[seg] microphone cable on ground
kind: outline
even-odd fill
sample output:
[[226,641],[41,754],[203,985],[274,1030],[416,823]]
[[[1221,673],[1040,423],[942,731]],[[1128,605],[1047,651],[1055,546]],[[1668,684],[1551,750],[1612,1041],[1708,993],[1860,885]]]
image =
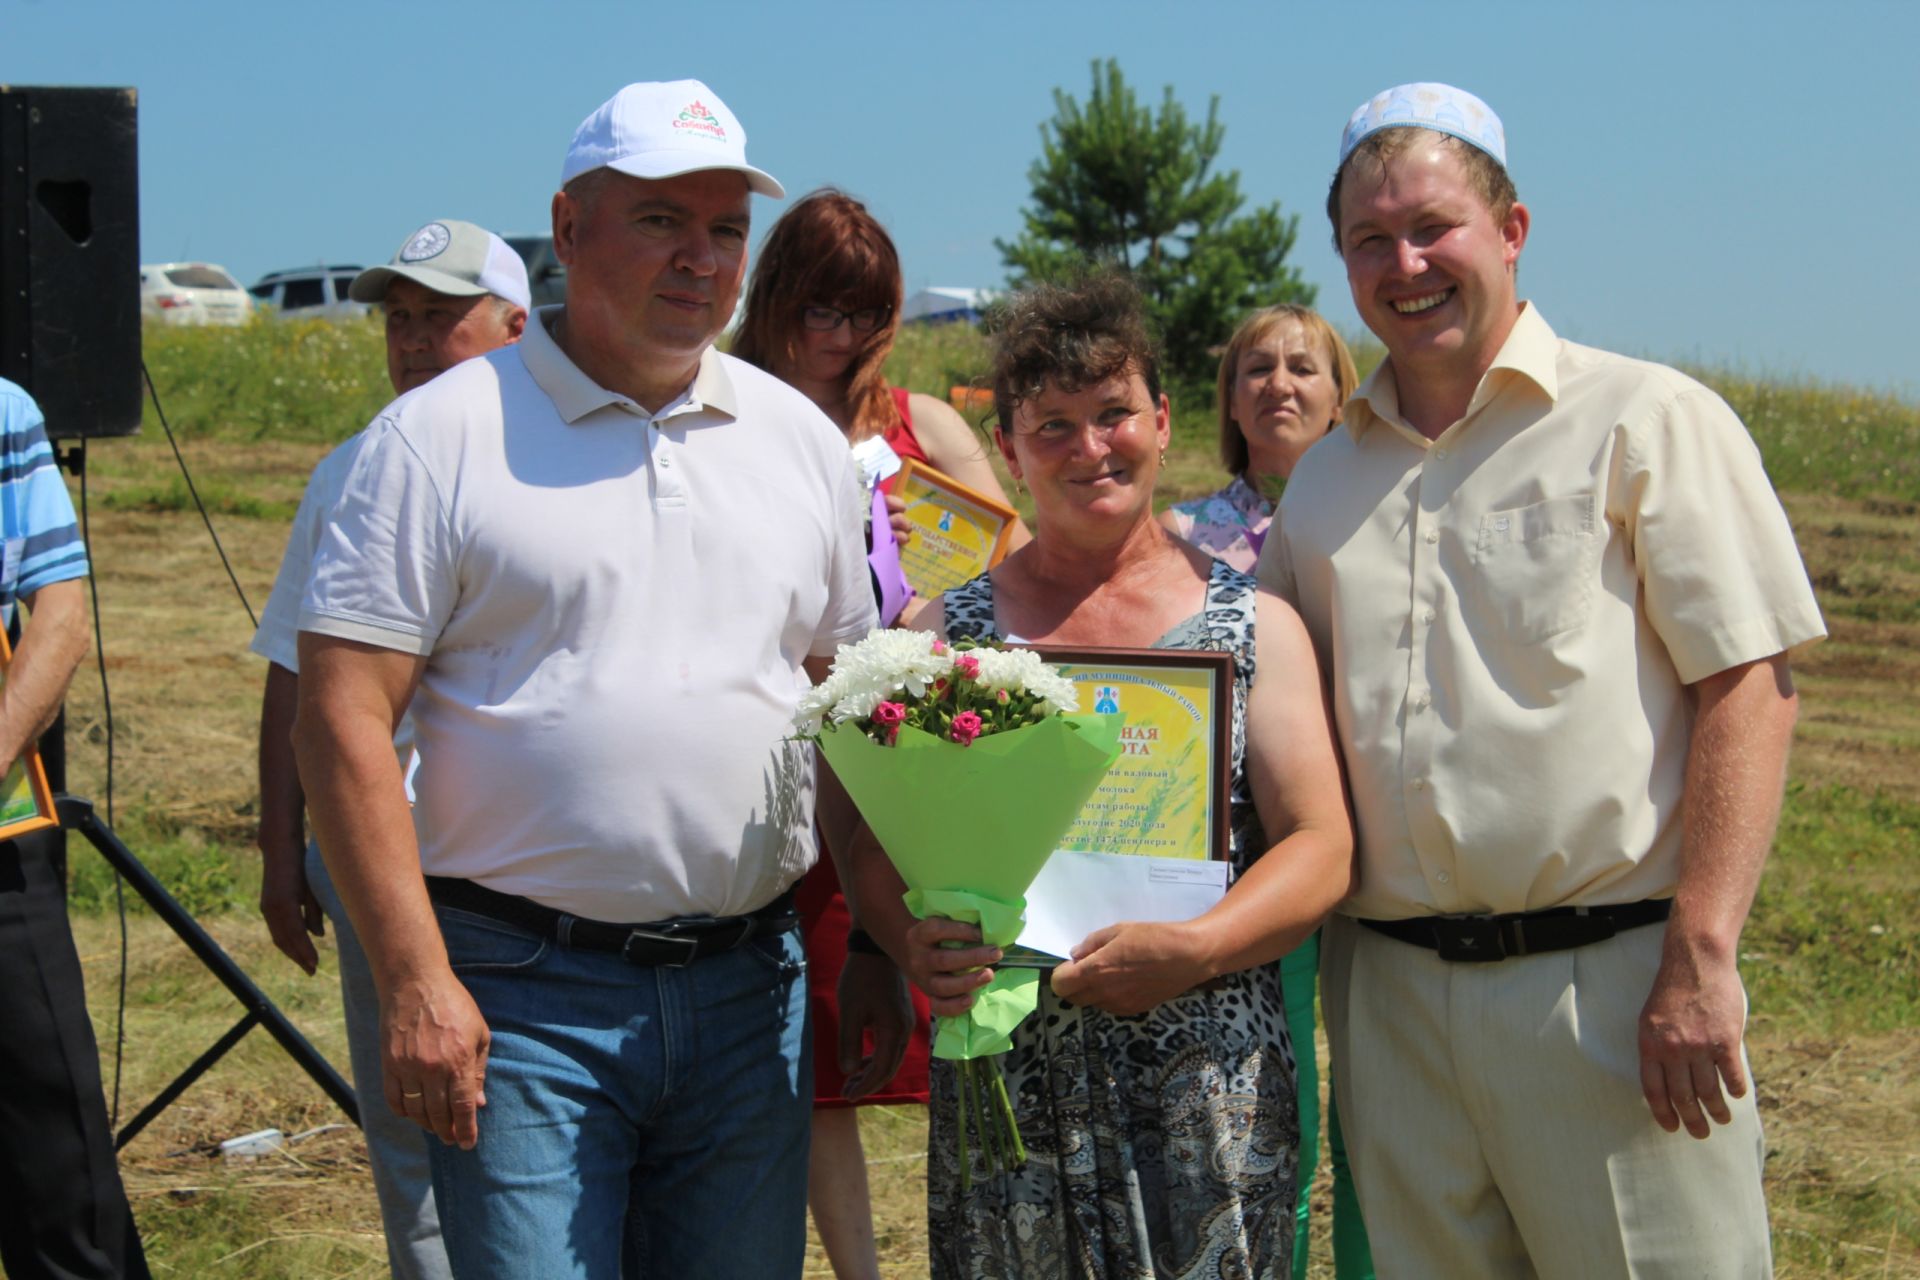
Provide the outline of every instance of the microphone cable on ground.
[[[73,455],[79,480],[81,532],[92,568],[89,577],[97,667],[101,689],[105,740],[105,809],[107,826],[115,827],[115,734],[109,683],[106,666],[98,587],[99,556],[91,535],[86,441],[82,438]],[[219,537],[170,426],[150,372],[143,359],[141,373],[158,418],[192,500],[206,528],[225,571],[251,623],[257,628],[258,620]],[[117,1131],[123,1075],[129,954],[127,914],[122,876],[114,869],[114,888],[120,935],[120,945],[110,1128]]]

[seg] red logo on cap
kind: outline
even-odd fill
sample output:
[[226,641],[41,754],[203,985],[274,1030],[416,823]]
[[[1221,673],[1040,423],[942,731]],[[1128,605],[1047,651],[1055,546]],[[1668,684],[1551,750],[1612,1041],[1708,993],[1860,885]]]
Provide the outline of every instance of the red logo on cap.
[[727,138],[725,131],[715,116],[696,99],[686,107],[672,123],[672,128],[692,130],[723,141]]

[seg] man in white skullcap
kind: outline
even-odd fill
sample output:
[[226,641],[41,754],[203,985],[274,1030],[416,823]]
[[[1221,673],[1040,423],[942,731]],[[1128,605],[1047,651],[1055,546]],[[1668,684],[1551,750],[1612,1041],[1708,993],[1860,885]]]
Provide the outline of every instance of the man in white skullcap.
[[[432,1191],[426,1138],[419,1128],[386,1107],[381,1091],[378,1001],[368,963],[315,844],[307,839],[301,786],[290,741],[298,695],[298,616],[315,549],[364,434],[358,432],[321,462],[311,477],[296,516],[280,570],[250,648],[269,661],[261,712],[259,847],[264,861],[260,908],[276,946],[307,973],[315,973],[318,956],[312,941],[330,920],[334,928],[352,1075],[360,1098],[369,1162],[387,1240],[390,1271],[399,1280],[432,1280],[449,1274]],[[382,305],[388,373],[395,394],[404,394],[454,365],[519,340],[531,304],[525,264],[500,237],[469,222],[440,218],[412,232],[387,265],[363,271],[351,284],[352,299]],[[411,725],[404,717],[393,743],[400,760],[411,758]]]
[[1298,606],[1329,673],[1357,820],[1361,887],[1326,927],[1322,995],[1349,1155],[1382,1276],[1761,1276],[1770,1270],[1760,1131],[1743,1043],[1746,1001],[1736,966],[1738,942],[1777,818],[1795,704],[1786,651],[1825,632],[1786,519],[1744,426],[1717,395],[1676,371],[1562,341],[1516,289],[1517,266],[1531,223],[1507,173],[1504,127],[1483,101],[1452,86],[1414,83],[1365,102],[1348,123],[1327,206],[1356,305],[1388,356],[1295,471],[1260,560],[1260,578]]
[[[745,274],[753,192],[782,195],[776,181],[748,163],[741,123],[703,83],[631,84],[587,117],[569,146],[552,206],[555,252],[568,267],[566,304],[537,311],[518,345],[457,367],[392,404],[372,425],[323,538],[301,613],[298,760],[322,848],[367,952],[380,999],[387,1102],[440,1137],[431,1154],[445,1240],[455,1276],[501,1280],[627,1274],[716,1278],[798,1275],[803,1261],[810,1080],[802,959],[789,890],[814,858],[812,748],[787,740],[798,695],[837,647],[873,626],[859,483],[842,435],[807,399],[770,376],[714,351]],[[410,700],[420,749],[411,826],[389,727]]]

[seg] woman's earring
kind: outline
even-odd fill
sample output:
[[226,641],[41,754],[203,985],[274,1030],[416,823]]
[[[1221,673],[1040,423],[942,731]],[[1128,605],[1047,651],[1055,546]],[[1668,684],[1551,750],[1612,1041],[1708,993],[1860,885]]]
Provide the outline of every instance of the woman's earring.
[[1167,459],[1167,453],[1164,449],[1159,453],[1158,465],[1164,469]]

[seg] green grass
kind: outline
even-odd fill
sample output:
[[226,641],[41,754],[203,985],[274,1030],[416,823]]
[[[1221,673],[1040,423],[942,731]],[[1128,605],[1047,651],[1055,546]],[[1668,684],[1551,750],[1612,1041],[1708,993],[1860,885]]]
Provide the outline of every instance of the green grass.
[[[151,803],[135,803],[118,814],[117,835],[190,914],[200,917],[253,911],[259,897],[259,862],[244,846],[169,820]],[[69,841],[69,911],[86,915],[116,910],[115,873],[109,864],[81,841]],[[148,907],[142,898],[128,890],[123,897],[129,913],[146,915]]]
[[[325,442],[341,439],[364,426],[393,396],[385,371],[384,343],[378,318],[341,323],[320,320],[284,321],[260,316],[244,327],[169,327],[149,325],[143,330],[143,356],[172,427],[183,437]],[[142,430],[158,433],[159,425],[149,400]]]
[[1894,499],[1908,503],[1920,502],[1920,406],[1896,397],[1813,381],[1777,382],[1722,371],[1690,370],[1723,396],[1745,422],[1760,447],[1774,485],[1784,491],[1825,493],[1848,497]]
[[1774,854],[1742,941],[1742,960],[1753,1006],[1816,1035],[1875,1033],[1920,1025],[1920,883],[1912,864],[1913,850],[1920,845],[1920,806],[1883,793],[1866,794],[1845,785],[1810,786],[1797,780],[1788,786]]
[[[244,518],[290,521],[297,509],[297,501],[277,500],[252,492],[242,491],[230,482],[196,478],[195,486],[202,504],[211,514]],[[196,511],[192,493],[182,476],[176,473],[156,482],[132,484],[112,490],[101,497],[101,505],[112,510],[155,512]]]

